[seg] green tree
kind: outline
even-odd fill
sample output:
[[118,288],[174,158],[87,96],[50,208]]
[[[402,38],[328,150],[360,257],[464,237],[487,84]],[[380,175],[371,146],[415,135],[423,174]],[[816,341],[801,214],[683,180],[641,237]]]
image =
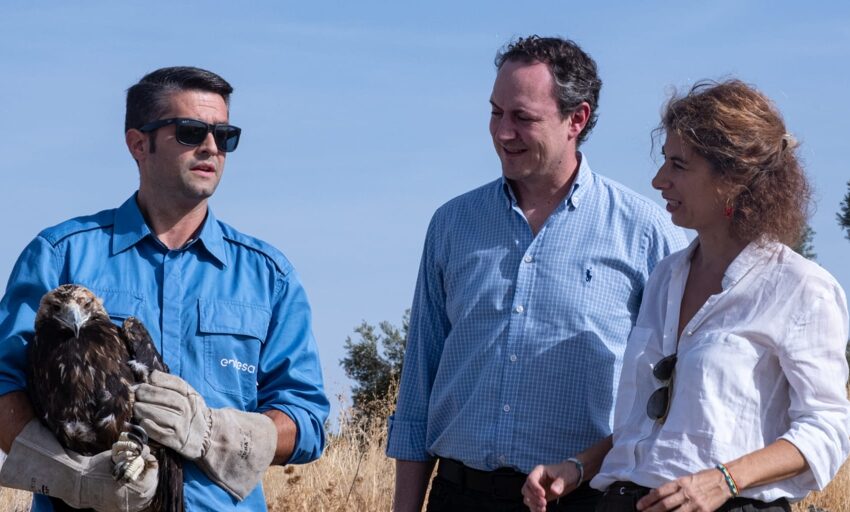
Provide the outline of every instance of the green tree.
[[[840,205],[840,209],[837,215],[837,220],[840,227],[846,231],[845,236],[850,241],[850,180],[847,184],[848,189]],[[848,345],[846,351],[846,357],[850,365],[850,340],[848,340]]]
[[841,204],[841,208],[837,215],[838,224],[846,231],[845,237],[850,241],[850,180],[847,184],[848,190]]
[[845,354],[848,364],[849,367],[850,365],[850,339],[849,339],[845,350]]
[[373,326],[364,321],[353,330],[360,338],[354,341],[351,336],[347,337],[344,345],[347,355],[340,362],[347,376],[355,382],[352,392],[353,407],[356,413],[371,416],[376,413],[375,407],[386,403],[388,395],[395,386],[400,376],[408,334],[410,313],[409,309],[403,313],[401,329],[386,321],[379,323],[380,332]]
[[792,249],[810,260],[816,260],[816,253],[814,252],[813,239],[815,232],[807,223],[798,242]]

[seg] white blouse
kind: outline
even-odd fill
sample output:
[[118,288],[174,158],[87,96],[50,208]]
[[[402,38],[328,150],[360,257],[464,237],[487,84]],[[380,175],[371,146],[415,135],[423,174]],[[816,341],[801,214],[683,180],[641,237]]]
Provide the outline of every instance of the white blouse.
[[795,445],[807,460],[810,470],[790,479],[743,490],[740,495],[769,502],[779,498],[802,499],[811,490],[823,488],[834,476],[850,452],[850,403],[847,398],[848,369],[844,351],[848,340],[848,312],[845,294],[833,277],[822,268],[779,243],[749,244],[727,268],[720,293],[710,297],[684,328],[679,343],[671,406],[665,423],[650,420],[645,409],[650,395],[663,384],[652,376],[653,366],[664,357],[677,352],[677,331],[682,297],[697,239],[691,245],[660,262],[648,280],[637,322],[628,341],[615,409],[613,447],[590,486],[604,491],[613,481],[623,480],[654,488],[674,479],[733,460],[784,438]]

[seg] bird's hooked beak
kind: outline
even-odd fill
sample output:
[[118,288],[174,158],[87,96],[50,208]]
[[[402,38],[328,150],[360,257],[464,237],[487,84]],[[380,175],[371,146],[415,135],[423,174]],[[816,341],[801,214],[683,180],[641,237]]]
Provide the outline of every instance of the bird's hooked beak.
[[72,302],[63,307],[58,316],[58,320],[66,326],[74,331],[75,338],[79,337],[80,329],[88,318],[88,315],[83,315],[79,305],[79,304]]

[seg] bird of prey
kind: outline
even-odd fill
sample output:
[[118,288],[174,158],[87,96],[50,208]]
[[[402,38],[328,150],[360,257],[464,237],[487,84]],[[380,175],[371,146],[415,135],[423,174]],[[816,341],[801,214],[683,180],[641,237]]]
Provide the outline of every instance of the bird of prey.
[[[84,286],[68,284],[57,287],[43,296],[36,316],[34,340],[28,345],[28,393],[36,415],[65,448],[89,456],[111,449],[124,431],[130,433],[130,438],[144,442],[146,437],[140,427],[132,425],[133,385],[147,381],[150,370],[168,371],[143,324],[134,317],[127,318],[120,329],[111,321],[100,299]],[[183,507],[183,485],[181,460],[176,453],[152,443],[150,448],[158,463],[159,474],[156,494],[148,510],[152,512],[180,512]],[[133,478],[126,467],[116,467],[116,478]],[[55,510],[74,510],[59,500],[52,499]]]

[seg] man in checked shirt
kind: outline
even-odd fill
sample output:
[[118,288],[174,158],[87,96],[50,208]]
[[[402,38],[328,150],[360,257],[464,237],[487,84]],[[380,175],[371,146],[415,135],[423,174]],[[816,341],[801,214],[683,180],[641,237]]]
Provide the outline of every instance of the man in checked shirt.
[[[394,511],[420,511],[433,467],[439,461],[428,499],[428,511],[525,510],[520,491],[526,475],[536,464],[565,460],[611,433],[612,411],[626,340],[638,313],[645,282],[658,260],[684,247],[687,239],[656,204],[591,170],[587,156],[577,150],[594,126],[601,84],[594,61],[571,40],[533,36],[512,41],[495,58],[498,71],[491,96],[490,134],[502,165],[502,177],[450,201],[436,211],[428,229],[416,288],[397,409],[391,418],[387,454],[397,460]],[[592,511],[600,494],[582,483],[551,510]]]

